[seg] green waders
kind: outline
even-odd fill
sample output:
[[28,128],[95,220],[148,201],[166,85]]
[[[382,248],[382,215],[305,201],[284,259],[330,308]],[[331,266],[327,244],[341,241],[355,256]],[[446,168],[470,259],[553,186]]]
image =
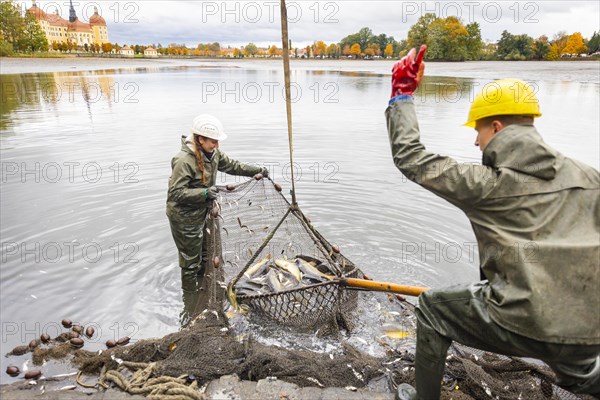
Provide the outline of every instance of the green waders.
[[484,292],[489,289],[486,281],[467,285],[457,285],[441,290],[430,290],[420,295],[417,310],[417,340],[415,364],[418,399],[439,399],[447,351],[452,341],[483,350],[511,356],[536,358],[546,362],[558,377],[557,385],[575,393],[600,394],[600,345],[578,345],[541,342],[510,332],[493,321],[487,312]]
[[171,232],[178,250],[179,260],[179,265],[181,272],[181,283],[182,287],[184,308],[180,316],[182,326],[186,326],[193,314],[197,305],[204,275],[206,255],[204,228],[204,218],[202,223],[194,224],[185,224],[170,220]]

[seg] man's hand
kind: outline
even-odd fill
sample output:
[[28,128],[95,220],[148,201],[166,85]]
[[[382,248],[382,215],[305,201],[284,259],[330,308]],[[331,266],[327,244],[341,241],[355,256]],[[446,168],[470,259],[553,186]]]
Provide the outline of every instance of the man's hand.
[[205,189],[205,200],[212,200],[216,198],[217,196],[218,190],[216,186],[212,186],[209,188]]
[[422,45],[415,60],[416,51],[414,47],[410,52],[394,65],[392,71],[392,89],[391,98],[400,95],[412,95],[419,85],[422,79],[425,67],[425,63],[422,61],[427,48],[427,45]]

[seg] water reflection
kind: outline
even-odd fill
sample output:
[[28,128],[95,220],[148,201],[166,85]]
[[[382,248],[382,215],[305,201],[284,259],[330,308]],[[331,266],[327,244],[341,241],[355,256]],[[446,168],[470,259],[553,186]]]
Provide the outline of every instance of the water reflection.
[[110,107],[118,94],[120,90],[112,77],[115,71],[103,71],[68,73],[63,72],[10,75],[0,75],[0,84],[2,88],[2,97],[0,111],[0,128],[4,130],[9,128],[14,120],[14,114],[25,108],[28,112],[49,109],[57,113],[61,108],[60,104],[82,102],[87,106],[88,118],[92,118],[91,105],[102,101]]

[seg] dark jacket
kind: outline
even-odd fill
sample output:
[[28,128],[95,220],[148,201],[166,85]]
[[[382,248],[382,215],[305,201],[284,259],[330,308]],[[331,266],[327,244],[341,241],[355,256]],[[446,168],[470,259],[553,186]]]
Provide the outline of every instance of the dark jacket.
[[186,144],[186,138],[182,136],[182,149],[171,161],[172,171],[169,182],[166,213],[170,220],[191,224],[203,222],[206,214],[207,203],[204,196],[205,189],[215,185],[218,171],[233,175],[252,176],[262,171],[261,167],[244,164],[230,158],[220,150],[216,149],[211,161],[203,154],[206,183],[202,183],[202,176],[197,164],[196,155]]
[[487,308],[494,321],[508,330],[527,337],[546,342],[573,344],[600,344],[600,174],[594,168],[564,156],[546,144],[532,125],[510,125],[494,136],[483,152],[483,165],[461,164],[450,158],[427,152],[422,144],[413,102],[407,100],[394,102],[386,111],[388,129],[394,163],[406,177],[460,208],[469,218],[478,243],[481,270],[488,282],[486,293]]

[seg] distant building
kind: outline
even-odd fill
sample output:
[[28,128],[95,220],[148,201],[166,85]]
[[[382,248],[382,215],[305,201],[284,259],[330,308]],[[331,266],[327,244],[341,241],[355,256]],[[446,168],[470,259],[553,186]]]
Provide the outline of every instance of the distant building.
[[119,54],[129,57],[134,57],[134,50],[127,45],[126,45],[120,49]]
[[147,47],[144,51],[144,56],[147,57],[158,57],[158,53],[157,50],[150,46],[151,47]]
[[102,45],[109,42],[107,25],[103,17],[99,15],[97,7],[94,7],[94,13],[90,18],[88,23],[84,23],[78,19],[71,0],[69,20],[66,20],[61,17],[56,8],[54,14],[47,13],[38,7],[35,0],[32,0],[32,7],[27,10],[27,13],[34,15],[46,37],[51,47],[53,43],[66,43],[70,42],[78,46],[94,44]]

